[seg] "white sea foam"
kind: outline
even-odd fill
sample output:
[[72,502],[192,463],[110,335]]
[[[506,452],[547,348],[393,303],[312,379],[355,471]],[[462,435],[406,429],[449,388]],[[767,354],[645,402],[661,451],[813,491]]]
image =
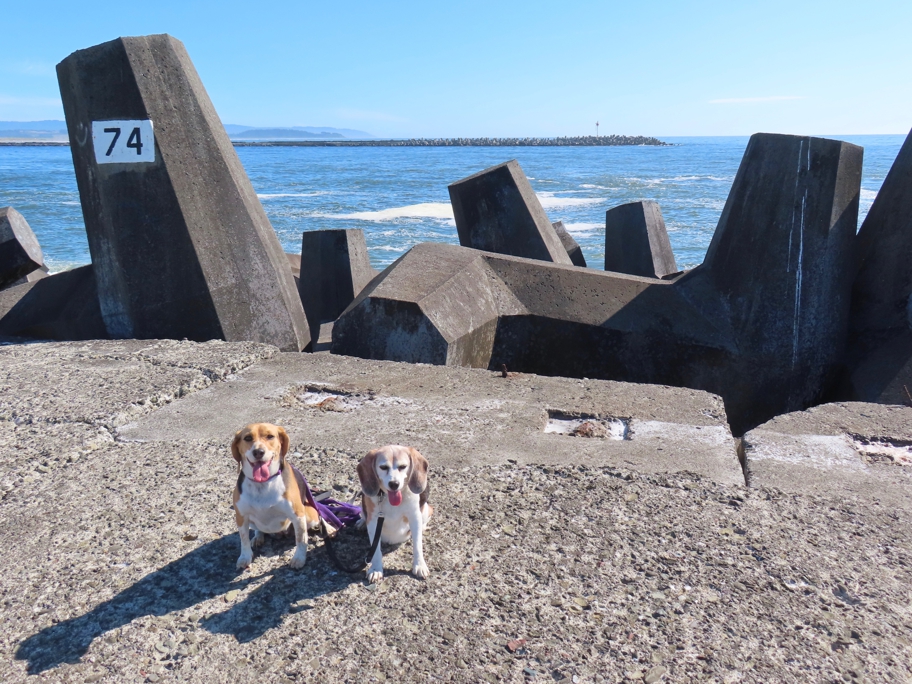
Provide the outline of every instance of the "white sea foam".
[[412,205],[397,207],[376,211],[357,212],[345,214],[322,215],[323,218],[351,219],[378,222],[383,221],[389,221],[402,218],[428,218],[453,221],[454,219],[451,203],[421,203]]
[[610,190],[611,188],[604,186],[592,184],[582,184],[580,187],[588,189]]
[[[394,221],[398,219],[435,219],[445,221],[454,226],[454,217],[451,203],[421,203],[373,211],[356,212],[341,214],[321,214],[316,216],[320,218],[359,220],[377,222]],[[537,193],[540,202],[545,209],[583,206],[602,203],[603,198],[590,198],[558,197],[552,192]]]
[[876,197],[878,193],[876,191],[864,189],[860,189],[860,199],[865,200],[873,201]]
[[329,193],[323,192],[311,192],[309,193],[283,193],[261,194],[257,194],[258,199],[269,199],[289,197],[312,197],[324,195]]
[[604,224],[596,223],[582,223],[564,223],[564,227],[570,234],[585,234],[604,230]]
[[665,178],[648,178],[630,177],[624,180],[631,182],[638,182],[653,185],[668,183],[677,183],[697,181],[732,182],[734,177],[720,177],[709,175],[685,175]]
[[541,192],[537,194],[542,207],[546,209],[550,209],[579,206],[583,206],[604,203],[604,198],[582,198],[560,197],[554,196],[554,193],[548,192]]

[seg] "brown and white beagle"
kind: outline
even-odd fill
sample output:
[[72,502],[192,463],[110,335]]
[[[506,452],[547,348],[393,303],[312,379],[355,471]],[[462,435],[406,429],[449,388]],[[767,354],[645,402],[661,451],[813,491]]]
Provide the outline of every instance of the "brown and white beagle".
[[[238,477],[233,497],[236,519],[239,530],[241,550],[237,563],[239,570],[248,567],[252,560],[252,548],[262,545],[266,533],[284,532],[290,525],[294,526],[296,549],[290,562],[291,568],[302,568],[306,562],[308,530],[319,528],[319,516],[315,508],[306,504],[303,493],[305,486],[303,478],[286,460],[289,447],[289,437],[282,427],[266,423],[255,423],[247,426],[236,433],[231,445],[232,454],[238,465]],[[256,530],[251,547],[250,527]]]
[[[392,544],[401,544],[411,537],[413,548],[412,574],[420,578],[426,578],[429,573],[424,557],[422,540],[423,532],[433,511],[428,502],[428,460],[414,448],[396,445],[389,445],[371,451],[362,458],[358,465],[357,470],[362,490],[362,511],[370,539],[375,538],[377,524],[381,511],[384,517],[380,541]],[[369,583],[379,582],[383,576],[383,562],[381,548],[378,544],[367,573]]]

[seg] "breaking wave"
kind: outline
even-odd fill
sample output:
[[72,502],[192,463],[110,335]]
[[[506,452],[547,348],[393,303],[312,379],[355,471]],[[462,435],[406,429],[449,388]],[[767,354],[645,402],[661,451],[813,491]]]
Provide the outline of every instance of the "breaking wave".
[[260,200],[269,199],[291,197],[312,197],[324,195],[329,193],[317,191],[319,192],[299,193],[278,193],[262,194],[258,193],[257,196]]
[[451,203],[420,203],[376,211],[355,212],[344,214],[335,214],[321,215],[320,218],[350,219],[379,222],[384,221],[390,221],[403,218],[428,218],[451,221],[454,219]]
[[604,224],[598,223],[587,223],[582,222],[578,223],[564,223],[564,227],[569,233],[574,235],[581,234],[587,234],[599,231],[604,231]]
[[536,194],[541,204],[544,209],[551,209],[591,205],[604,203],[604,198],[557,197],[551,192],[541,192]]

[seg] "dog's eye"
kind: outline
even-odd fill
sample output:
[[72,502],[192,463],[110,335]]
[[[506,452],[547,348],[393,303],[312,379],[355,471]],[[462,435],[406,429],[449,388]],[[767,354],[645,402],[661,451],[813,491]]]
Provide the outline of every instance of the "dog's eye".
[[273,440],[274,438],[274,436],[272,435],[267,435],[266,439],[269,440]]
[[252,435],[249,435],[249,434],[244,437],[244,441],[248,442],[252,442],[253,440],[253,439]]
[[406,466],[404,465],[400,465],[398,468],[398,470],[402,471],[406,469]]
[[385,472],[389,470],[389,466],[387,465],[383,465],[379,466],[380,470],[384,471]]

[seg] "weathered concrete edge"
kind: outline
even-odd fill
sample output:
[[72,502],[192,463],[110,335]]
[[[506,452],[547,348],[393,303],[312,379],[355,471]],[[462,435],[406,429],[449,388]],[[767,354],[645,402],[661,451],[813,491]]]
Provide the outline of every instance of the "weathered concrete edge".
[[[173,340],[148,340],[144,341],[130,341],[147,344],[131,353],[88,353],[85,358],[115,360],[122,360],[130,357],[151,367],[180,368],[195,371],[199,374],[191,381],[177,384],[171,392],[151,393],[139,400],[124,406],[123,410],[92,421],[61,421],[32,413],[27,415],[11,415],[0,412],[0,421],[9,421],[17,424],[28,423],[59,423],[82,424],[102,428],[114,436],[118,426],[219,382],[225,381],[234,375],[276,355],[280,350],[274,346],[260,343],[233,343],[215,340],[205,343],[182,342],[191,345],[200,346],[206,344],[252,347],[250,352],[229,361],[220,367],[216,364],[198,363],[183,364],[176,361],[167,361],[144,354],[159,347],[162,343],[173,344]],[[0,357],[4,347],[10,347],[51,345],[55,348],[66,347],[85,347],[99,342],[110,343],[106,340],[94,340],[75,342],[65,342],[0,338]]]

